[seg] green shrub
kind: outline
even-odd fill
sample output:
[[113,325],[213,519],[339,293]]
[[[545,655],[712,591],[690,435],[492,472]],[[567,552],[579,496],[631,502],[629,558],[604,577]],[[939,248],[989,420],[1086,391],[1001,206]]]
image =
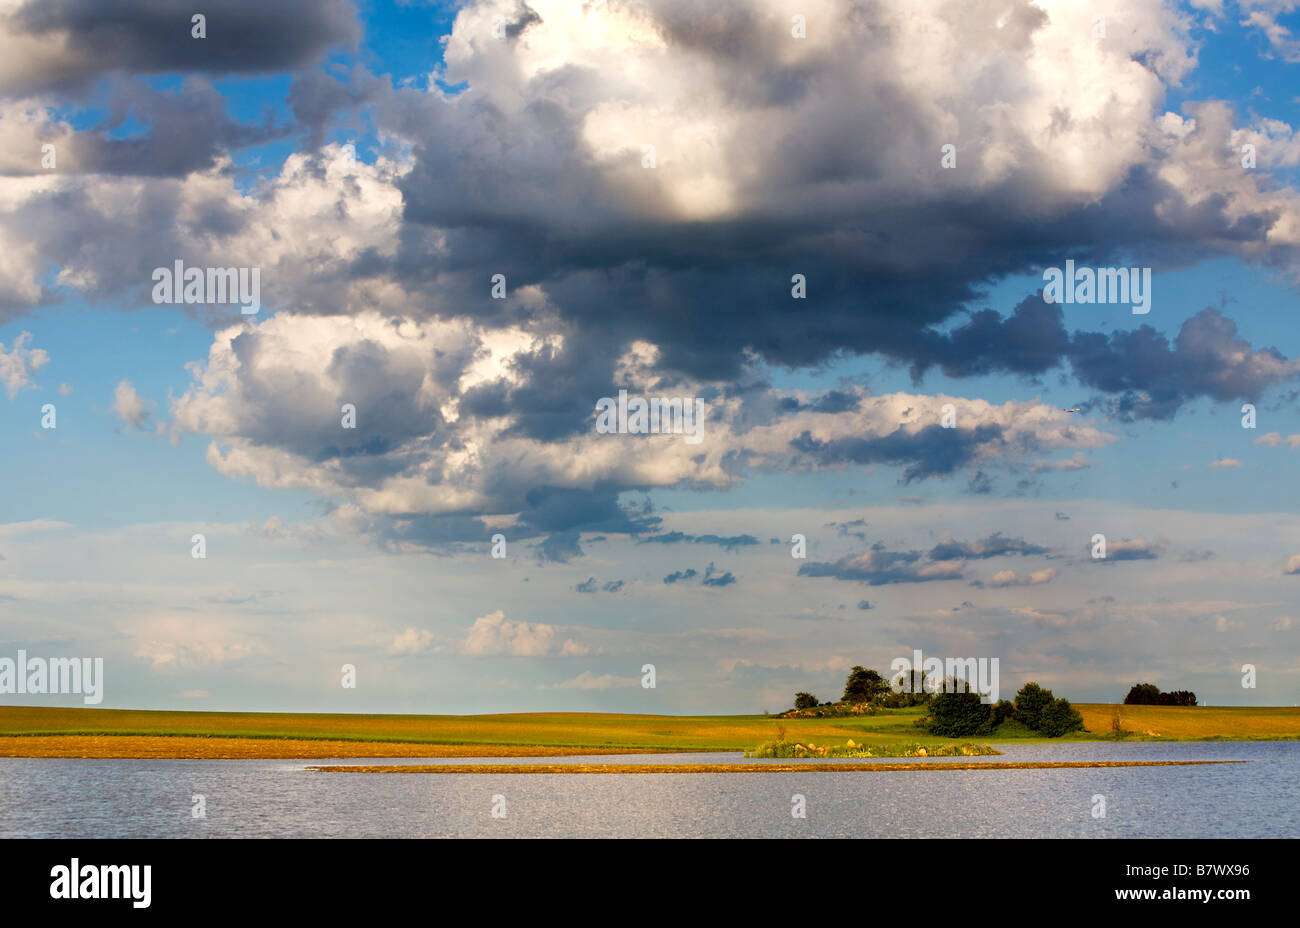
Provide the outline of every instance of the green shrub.
[[994,726],[994,716],[993,707],[982,703],[979,694],[972,692],[942,692],[933,695],[930,704],[929,732],[946,737],[960,737],[991,733]]
[[1071,731],[1082,730],[1084,726],[1081,714],[1071,706],[1068,700],[1063,698],[1055,700],[1043,709],[1040,715],[1038,731],[1048,737],[1059,737]]
[[1036,730],[1040,729],[1040,717],[1045,708],[1053,702],[1054,698],[1052,692],[1041,687],[1035,682],[1028,682],[1017,694],[1014,706],[1016,718],[1029,729]]

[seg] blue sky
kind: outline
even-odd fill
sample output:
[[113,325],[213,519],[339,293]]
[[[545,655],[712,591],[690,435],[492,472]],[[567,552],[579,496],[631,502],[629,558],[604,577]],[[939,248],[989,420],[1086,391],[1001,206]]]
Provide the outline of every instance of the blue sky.
[[[999,658],[1005,689],[1034,678],[1076,701],[1117,701],[1134,681],[1194,690],[1212,704],[1293,704],[1300,679],[1300,528],[1296,523],[1300,278],[1300,48],[1288,36],[1300,20],[1285,2],[970,5],[960,20],[886,3],[868,25],[831,0],[809,7],[809,37],[794,40],[778,3],[725,13],[667,2],[576,11],[564,4],[328,2],[307,23],[247,1],[215,6],[199,41],[181,5],[124,5],[122,49],[94,47],[98,13],[68,9],[43,31],[9,21],[0,96],[6,160],[0,298],[0,480],[0,650],[106,657],[106,706],[253,710],[479,712],[544,709],[710,713],[781,710],[797,688],[835,697],[848,667],[926,652]],[[693,449],[671,435],[596,435],[594,403],[619,391],[706,399],[705,441]],[[261,268],[263,310],[250,318],[231,305],[154,305],[149,271],[173,264]],[[1043,268],[1079,264],[1153,269],[1152,312],[1138,317],[1125,304],[1044,304]],[[1123,552],[1101,565],[1087,555],[1095,531]],[[981,540],[1011,538],[1025,549],[981,555]],[[343,662],[360,668],[355,692],[337,684]],[[790,299],[791,274],[808,276],[807,300]],[[638,685],[643,663],[660,670],[654,692]],[[346,401],[359,410],[355,434],[338,421]],[[952,401],[957,428],[938,431],[941,406]],[[507,299],[488,296],[493,273],[508,277]],[[1258,690],[1239,685],[1246,663],[1260,667]],[[938,164],[945,141],[957,144],[956,170]],[[1259,148],[1255,169],[1237,163],[1246,141]],[[789,556],[793,533],[807,535],[807,558]],[[1091,34],[1095,6],[1109,18],[1106,37]],[[192,534],[207,536],[207,558],[190,557]],[[1241,428],[1243,402],[1256,405],[1257,428]],[[45,141],[60,152],[56,169],[40,165]],[[508,557],[490,557],[495,533],[508,537]],[[297,29],[281,49],[257,37]],[[57,429],[40,427],[45,404],[57,407]],[[648,138],[660,161],[643,169]]]

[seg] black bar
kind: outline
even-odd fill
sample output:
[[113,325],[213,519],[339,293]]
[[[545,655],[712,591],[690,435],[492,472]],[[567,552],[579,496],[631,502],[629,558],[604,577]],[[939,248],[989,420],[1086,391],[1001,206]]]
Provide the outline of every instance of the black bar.
[[[0,845],[6,915],[21,911],[110,912],[129,918],[162,915],[320,915],[414,911],[445,919],[458,912],[584,920],[602,913],[643,919],[691,911],[768,919],[786,908],[791,918],[836,917],[859,907],[945,917],[964,911],[1040,917],[1128,909],[1184,917],[1193,909],[1229,918],[1247,905],[1286,906],[1296,891],[1281,887],[1294,844],[1277,840],[1125,840],[981,839],[834,841],[812,845],[775,840],[309,840],[305,839],[153,840],[40,840],[11,840]],[[149,907],[135,907],[131,899],[52,899],[53,871],[75,859],[80,865],[150,865]],[[1239,898],[1188,898],[1203,892],[1245,894]],[[1154,899],[1118,898],[1134,891],[1154,891]]]

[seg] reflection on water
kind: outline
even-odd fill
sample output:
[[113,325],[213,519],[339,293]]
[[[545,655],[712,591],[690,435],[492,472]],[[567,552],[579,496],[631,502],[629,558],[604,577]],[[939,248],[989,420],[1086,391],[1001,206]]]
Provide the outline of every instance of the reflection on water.
[[[313,764],[464,764],[467,758],[342,759],[334,761],[236,760],[97,760],[0,758],[0,837],[797,837],[1300,837],[1299,742],[1206,742],[1198,743],[1090,743],[1001,746],[1001,757],[929,759],[927,763],[1037,761],[1247,759],[1253,763],[1221,766],[876,773],[537,775],[326,774],[306,770]],[[556,758],[484,758],[484,764],[743,762],[737,753]],[[807,819],[791,818],[792,795],[806,796]],[[506,818],[492,818],[493,795],[505,796]],[[195,795],[203,795],[207,819],[192,818]],[[1105,796],[1106,816],[1093,819],[1093,796]]]

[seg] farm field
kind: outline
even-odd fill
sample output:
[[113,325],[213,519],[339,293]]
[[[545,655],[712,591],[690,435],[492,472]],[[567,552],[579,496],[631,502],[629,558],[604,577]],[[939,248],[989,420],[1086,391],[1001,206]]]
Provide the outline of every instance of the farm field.
[[[922,709],[885,710],[867,718],[783,719],[767,716],[671,716],[586,713],[534,713],[464,716],[192,712],[0,706],[0,756],[250,758],[557,756],[568,754],[753,750],[760,742],[775,739],[782,728],[790,741],[841,744],[851,738],[860,744],[884,744],[902,741],[939,744],[952,740],[932,736],[916,725]],[[1300,707],[1195,707],[1121,706],[1121,723],[1129,740],[1300,740]],[[1080,741],[1111,740],[1112,704],[1076,704],[1088,730],[1058,740]],[[975,739],[988,744],[1045,740],[1006,724],[994,735]]]

